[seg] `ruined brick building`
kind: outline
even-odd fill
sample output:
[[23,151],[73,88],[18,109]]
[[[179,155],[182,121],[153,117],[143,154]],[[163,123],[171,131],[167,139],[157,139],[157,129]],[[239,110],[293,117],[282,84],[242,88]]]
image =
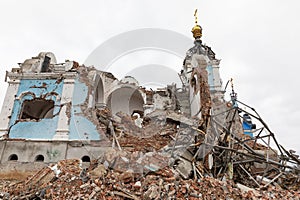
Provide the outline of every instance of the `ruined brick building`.
[[[197,23],[192,31],[195,39],[193,47],[187,51],[181,72],[179,74],[183,86],[170,85],[155,91],[149,91],[139,85],[137,80],[133,77],[126,77],[119,81],[112,73],[100,71],[93,67],[80,66],[77,62],[69,61],[62,63],[57,63],[55,56],[52,52],[42,52],[37,56],[26,60],[6,74],[6,79],[9,84],[0,116],[0,160],[2,164],[12,161],[25,162],[31,162],[42,161],[47,163],[69,158],[79,158],[86,162],[95,159],[110,145],[97,111],[106,108],[110,110],[112,115],[122,112],[130,116],[136,116],[140,119],[157,110],[166,110],[173,111],[185,116],[201,119],[203,123],[207,123],[208,117],[212,114],[226,110],[228,106],[224,99],[224,90],[219,72],[220,60],[216,59],[215,54],[210,47],[203,44],[201,40],[202,29]],[[219,115],[215,120],[222,124],[226,122],[224,115]],[[237,132],[242,132],[241,123],[237,123]],[[206,128],[207,124],[201,124]],[[208,132],[212,132],[209,128]]]
[[[224,97],[229,81],[223,86],[219,70],[219,61],[210,47],[202,43],[202,27],[198,25],[196,16],[196,22],[193,28],[194,46],[187,50],[179,75],[182,85],[171,84],[159,89],[153,90],[142,87],[134,77],[127,76],[119,81],[112,73],[98,70],[94,67],[87,67],[74,61],[57,62],[54,54],[50,52],[43,52],[23,62],[6,74],[5,80],[9,83],[0,117],[0,175],[20,171],[37,171],[34,175],[21,182],[6,186],[6,193],[0,193],[0,197],[9,196],[32,198],[47,196],[51,200],[53,195],[66,199],[73,198],[75,193],[80,197],[104,199],[104,197],[126,199],[176,199],[203,198],[205,194],[214,198],[236,198],[243,195],[248,199],[253,194],[260,198],[264,195],[270,197],[270,189],[263,191],[271,185],[280,189],[278,198],[286,197],[280,193],[294,190],[289,196],[295,195],[300,185],[300,160],[295,151],[285,149],[276,139],[274,134],[255,109],[238,100],[231,81],[230,101],[226,101]],[[240,104],[248,109],[240,108]],[[260,190],[259,194],[253,188]],[[223,196],[217,196],[221,191]]]

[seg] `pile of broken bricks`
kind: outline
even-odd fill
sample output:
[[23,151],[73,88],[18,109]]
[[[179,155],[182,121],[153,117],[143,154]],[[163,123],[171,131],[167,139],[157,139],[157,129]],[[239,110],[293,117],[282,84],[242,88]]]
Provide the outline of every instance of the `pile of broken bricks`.
[[[208,156],[200,159],[197,155],[199,145],[205,142],[205,133],[199,128],[197,119],[187,117],[179,113],[162,111],[156,111],[143,118],[144,122],[143,128],[138,127],[130,116],[120,113],[116,117],[112,118],[108,111],[98,112],[98,116],[112,143],[112,147],[107,148],[106,152],[97,159],[90,162],[88,167],[78,159],[62,160],[56,163],[52,163],[47,167],[43,168],[25,180],[12,183],[5,183],[0,192],[0,199],[135,199],[232,199],[300,199],[300,180],[299,171],[291,169],[286,171],[281,170],[282,164],[275,162],[277,158],[272,161],[272,155],[266,160],[255,153],[259,151],[270,151],[269,147],[252,141],[242,142],[238,145],[226,146],[215,145],[210,154],[214,158],[212,162]],[[265,163],[269,169],[268,174],[272,179],[261,177],[261,181],[253,179],[259,175],[260,165],[254,163]],[[220,173],[226,158],[237,159],[229,161],[224,173]],[[247,152],[243,147],[253,147],[253,154]]]
[[[290,191],[271,185],[263,190],[256,190],[240,184],[235,184],[232,180],[223,181],[207,176],[197,179],[183,179],[177,171],[170,167],[165,167],[155,171],[148,170],[146,173],[137,173],[132,170],[122,171],[115,169],[111,169],[104,164],[93,161],[88,169],[82,169],[80,160],[62,160],[56,164],[52,164],[48,167],[42,169],[32,176],[23,181],[9,185],[6,185],[1,194],[2,199],[132,199],[136,200],[141,199],[233,199],[299,199],[300,195],[299,191]],[[116,157],[122,157],[120,154]]]

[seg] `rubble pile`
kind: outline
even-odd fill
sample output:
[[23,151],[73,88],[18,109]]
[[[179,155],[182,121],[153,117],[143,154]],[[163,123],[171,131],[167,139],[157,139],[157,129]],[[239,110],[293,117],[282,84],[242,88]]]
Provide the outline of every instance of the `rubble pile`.
[[[26,60],[5,76],[10,80],[6,96],[7,106],[3,106],[0,139],[1,163],[11,173],[28,170],[24,164],[33,169],[41,169],[25,180],[12,181],[0,180],[0,199],[149,199],[300,199],[300,159],[294,150],[287,150],[279,144],[274,134],[255,109],[238,100],[232,80],[231,85],[230,102],[224,99],[229,80],[224,89],[219,73],[220,61],[210,47],[206,46],[201,40],[202,29],[198,22],[196,9],[195,14],[195,25],[192,30],[195,45],[187,51],[179,77],[182,84],[179,88],[174,84],[155,90],[143,88],[134,77],[126,76],[119,81],[112,73],[97,70],[93,67],[79,66],[78,62],[68,61],[58,64],[52,52],[41,52],[38,56]],[[43,165],[33,166],[38,162]]]
[[50,166],[42,169],[32,176],[23,181],[6,186],[1,194],[3,199],[132,199],[136,200],[141,199],[284,199],[300,199],[300,192],[284,190],[277,186],[270,186],[262,190],[255,190],[247,187],[240,184],[236,184],[232,181],[221,181],[208,176],[198,179],[192,179],[184,180],[174,169],[167,167],[154,171],[149,171],[145,174],[137,173],[132,170],[121,171],[108,168],[103,164],[93,161],[88,169],[81,168],[80,160],[75,159],[71,160],[64,160]]
[[[200,125],[201,120],[192,117],[188,117],[178,112],[157,110],[140,118],[122,113],[118,113],[113,117],[106,108],[97,112],[98,118],[111,141],[111,147],[107,147],[106,152],[97,159],[90,162],[83,162],[77,159],[63,160],[49,165],[23,181],[7,184],[0,190],[2,199],[135,199],[262,199],[300,199],[300,189],[299,167],[285,164],[292,159],[297,164],[299,158],[290,151],[280,155],[268,145],[258,143],[258,137],[254,138],[236,135],[232,124],[235,112],[228,113],[229,118],[223,127],[213,124],[213,115],[205,133]],[[217,135],[213,132],[216,126],[223,134]],[[214,141],[209,143],[208,137]]]

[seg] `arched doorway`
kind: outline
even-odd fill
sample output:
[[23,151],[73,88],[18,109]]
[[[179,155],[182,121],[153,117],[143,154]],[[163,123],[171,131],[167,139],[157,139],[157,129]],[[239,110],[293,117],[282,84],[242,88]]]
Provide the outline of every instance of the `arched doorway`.
[[107,101],[107,105],[113,114],[115,114],[120,111],[125,113],[129,115],[131,115],[133,111],[143,111],[144,99],[142,95],[138,89],[129,87],[123,87],[115,90],[110,94]]

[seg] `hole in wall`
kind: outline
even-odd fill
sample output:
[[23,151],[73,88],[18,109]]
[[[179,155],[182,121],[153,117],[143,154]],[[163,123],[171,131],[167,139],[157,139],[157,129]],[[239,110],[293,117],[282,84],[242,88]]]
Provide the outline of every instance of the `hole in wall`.
[[51,118],[53,117],[54,105],[54,101],[52,100],[48,100],[37,98],[30,100],[24,100],[21,111],[20,115],[20,119],[24,119],[37,120],[45,118]]
[[52,70],[49,69],[51,58],[47,56],[45,56],[44,60],[42,65],[41,72],[49,72]]

